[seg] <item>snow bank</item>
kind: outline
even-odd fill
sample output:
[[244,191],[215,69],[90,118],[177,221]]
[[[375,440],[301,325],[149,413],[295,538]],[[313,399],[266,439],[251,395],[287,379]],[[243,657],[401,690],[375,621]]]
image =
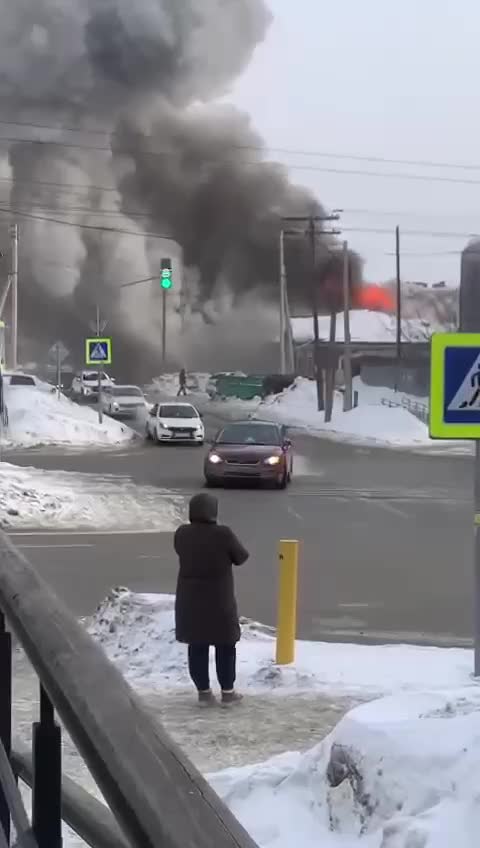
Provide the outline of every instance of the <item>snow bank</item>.
[[[243,636],[238,648],[238,674],[239,686],[252,692],[268,691],[282,695],[289,692],[326,693],[370,697],[403,691],[444,688],[449,685],[468,686],[473,660],[470,650],[395,645],[378,647],[298,641],[295,665],[281,668],[274,664],[274,630],[244,619]],[[102,644],[108,655],[135,685],[147,689],[184,686],[189,683],[186,665],[185,647],[175,642],[174,623],[174,597],[170,595],[137,594],[125,589],[115,589],[99,607],[87,625],[92,635]]]
[[320,435],[351,441],[369,442],[383,445],[400,447],[432,445],[427,426],[405,408],[385,406],[381,404],[381,396],[375,392],[369,400],[366,392],[360,398],[359,406],[349,412],[343,412],[343,398],[339,392],[335,394],[333,414],[331,423],[324,423],[324,413],[317,410],[316,384],[312,381],[304,378],[297,378],[294,384],[279,395],[267,398],[253,413],[253,417],[278,421],[292,427],[301,428]]
[[2,461],[0,468],[0,527],[9,529],[22,528],[108,530],[155,530],[159,532],[174,531],[183,518],[184,506],[183,499],[156,488],[138,487],[132,484],[118,485],[101,478],[65,472],[52,472],[31,468],[21,468]]
[[85,446],[95,445],[100,446],[114,445],[127,442],[135,438],[135,433],[128,427],[106,416],[100,426],[97,411],[87,406],[79,406],[63,395],[58,398],[55,393],[47,392],[35,387],[6,387],[5,389],[5,398],[8,410],[9,424],[0,432],[0,445],[12,447],[60,444],[64,445]]
[[[476,779],[480,764],[480,686],[471,677],[472,651],[404,646],[369,646],[297,642],[297,663],[283,670],[273,665],[274,635],[271,629],[245,621],[239,649],[239,685],[250,694],[285,695],[290,692],[337,697],[349,694],[364,700],[378,698],[350,711],[327,737],[305,754],[287,752],[260,764],[224,770],[207,778],[262,848],[426,848],[476,848],[480,823],[480,799]],[[185,647],[177,644],[173,635],[173,596],[136,594],[118,588],[103,602],[86,626],[139,691],[181,692],[188,684]],[[275,703],[271,701],[271,722],[275,723]]]
[[305,755],[285,754],[258,766],[229,770],[209,776],[212,784],[262,848],[289,848],[294,844],[302,848],[427,848],[473,848],[477,845],[480,822],[480,798],[477,783],[480,760],[480,688],[398,696],[378,700],[351,710],[327,738]]

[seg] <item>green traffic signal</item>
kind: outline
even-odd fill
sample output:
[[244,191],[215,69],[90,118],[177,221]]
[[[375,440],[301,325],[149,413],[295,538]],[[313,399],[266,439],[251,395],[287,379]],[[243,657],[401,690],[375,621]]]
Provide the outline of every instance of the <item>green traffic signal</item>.
[[173,283],[172,278],[172,273],[171,269],[164,268],[161,272],[161,286],[164,290],[168,290],[172,288]]

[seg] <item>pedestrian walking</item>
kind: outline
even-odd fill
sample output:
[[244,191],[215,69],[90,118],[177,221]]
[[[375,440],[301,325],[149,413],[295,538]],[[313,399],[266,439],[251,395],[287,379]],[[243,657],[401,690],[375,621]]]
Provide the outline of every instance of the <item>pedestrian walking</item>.
[[218,500],[208,492],[192,496],[189,506],[189,524],[184,524],[177,529],[174,539],[174,547],[179,559],[179,571],[177,583],[175,610],[176,640],[188,645],[188,662],[190,676],[198,691],[199,705],[210,706],[216,703],[210,684],[209,667],[210,647],[214,647],[217,679],[221,689],[221,702],[224,707],[240,702],[242,696],[235,691],[236,668],[236,646],[241,636],[241,632],[234,588],[233,566],[240,566],[248,560],[249,554],[237,538],[231,528],[217,523]]
[[179,389],[177,393],[177,397],[182,396],[180,395],[187,396],[187,389],[186,382],[187,384],[186,372],[184,368],[182,368],[179,373]]

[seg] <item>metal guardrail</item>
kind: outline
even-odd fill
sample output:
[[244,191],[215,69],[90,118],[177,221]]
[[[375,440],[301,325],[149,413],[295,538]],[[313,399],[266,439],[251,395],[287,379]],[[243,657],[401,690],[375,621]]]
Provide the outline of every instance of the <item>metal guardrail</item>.
[[404,408],[424,423],[428,423],[429,413],[429,409],[427,405],[419,401],[413,401],[408,398],[402,398],[400,402],[392,401],[391,399],[383,398],[382,397],[381,404],[392,408]]
[[[38,848],[61,848],[61,820],[62,816],[94,848],[124,848],[257,848],[252,839],[164,729],[152,716],[101,648],[69,612],[22,554],[0,532],[0,739],[5,753],[20,777],[32,785],[32,830],[26,834]],[[23,648],[40,681],[40,717],[33,727],[32,756],[26,755],[24,750],[11,751],[12,665],[12,639],[5,626],[5,620]],[[61,730],[55,720],[54,709],[60,718],[108,805],[107,810],[81,789],[61,776]],[[8,784],[0,767],[0,825],[5,837],[3,844],[9,844],[11,819],[14,813]]]

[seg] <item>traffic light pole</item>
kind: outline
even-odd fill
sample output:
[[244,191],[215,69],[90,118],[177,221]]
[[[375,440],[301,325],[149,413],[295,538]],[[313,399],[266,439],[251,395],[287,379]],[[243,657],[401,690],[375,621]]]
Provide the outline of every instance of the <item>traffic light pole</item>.
[[164,288],[162,288],[162,364],[165,365],[166,356],[167,338],[167,290]]

